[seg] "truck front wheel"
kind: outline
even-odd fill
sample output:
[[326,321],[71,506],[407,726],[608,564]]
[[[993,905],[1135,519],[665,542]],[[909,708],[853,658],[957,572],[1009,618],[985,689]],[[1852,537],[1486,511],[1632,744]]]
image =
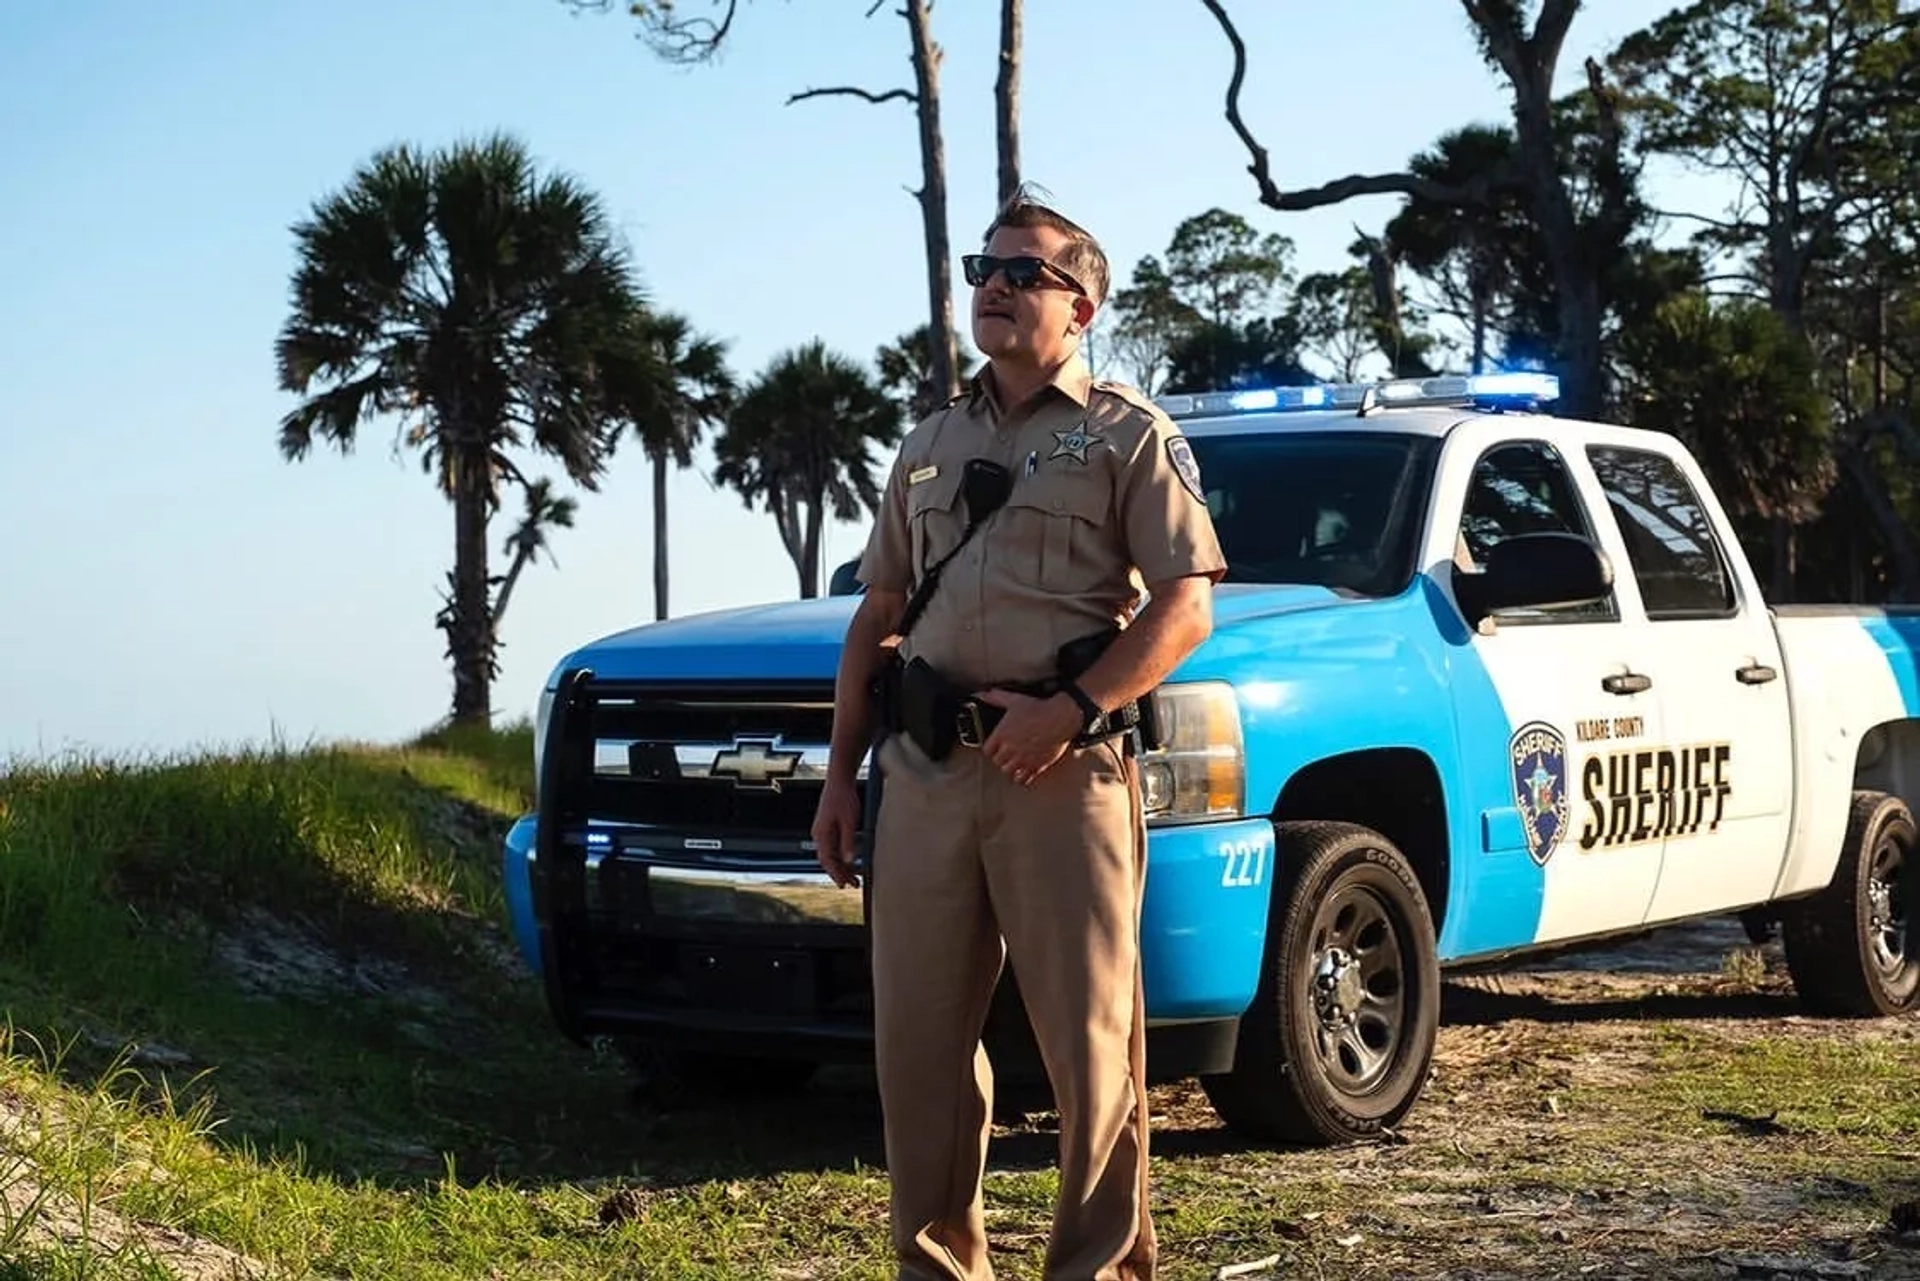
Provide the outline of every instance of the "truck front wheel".
[[1818,894],[1786,905],[1782,915],[1782,938],[1788,967],[1802,1002],[1814,1013],[1852,1017],[1872,1017],[1905,1013],[1920,1008],[1920,953],[1913,936],[1913,911],[1920,898],[1920,857],[1914,816],[1901,798],[1864,789],[1855,793],[1847,833],[1832,882]]
[[1235,1061],[1229,1073],[1201,1078],[1214,1109],[1230,1128],[1258,1140],[1318,1145],[1366,1140],[1399,1123],[1424,1089],[1434,1050],[1438,1022],[1439,980],[1433,922],[1422,888],[1403,854],[1381,834],[1357,825],[1327,822],[1284,822],[1276,825],[1278,879],[1270,912],[1262,979],[1241,1027]]

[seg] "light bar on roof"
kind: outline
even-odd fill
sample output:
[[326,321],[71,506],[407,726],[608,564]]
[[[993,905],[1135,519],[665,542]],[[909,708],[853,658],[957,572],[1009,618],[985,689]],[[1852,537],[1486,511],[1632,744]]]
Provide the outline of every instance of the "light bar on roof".
[[1505,371],[1472,375],[1450,375],[1427,378],[1207,392],[1159,397],[1156,403],[1174,419],[1243,413],[1359,409],[1371,392],[1373,403],[1389,406],[1468,406],[1531,407],[1559,399],[1559,381],[1556,375],[1530,371]]

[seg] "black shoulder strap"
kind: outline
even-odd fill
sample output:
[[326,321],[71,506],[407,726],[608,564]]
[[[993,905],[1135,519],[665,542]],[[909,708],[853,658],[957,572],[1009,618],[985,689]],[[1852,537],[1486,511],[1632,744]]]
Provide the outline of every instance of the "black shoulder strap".
[[[970,509],[968,524],[960,540],[951,551],[934,565],[916,587],[903,611],[896,633],[903,640],[908,635],[927,605],[938,584],[941,572],[945,566],[965,545],[975,532],[978,521]],[[937,447],[942,433],[956,407],[968,397],[964,392],[951,398],[943,405],[940,420],[934,426],[930,447]]]
[[916,587],[903,612],[897,632],[903,641],[923,612],[939,582],[943,569],[966,545],[978,528],[981,522],[971,516],[961,538],[951,550],[931,567],[925,576]]

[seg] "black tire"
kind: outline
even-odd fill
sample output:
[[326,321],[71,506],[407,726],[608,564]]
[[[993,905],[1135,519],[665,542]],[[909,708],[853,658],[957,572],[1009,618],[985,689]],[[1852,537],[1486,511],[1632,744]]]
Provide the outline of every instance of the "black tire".
[[1920,952],[1913,935],[1915,909],[1920,900],[1920,832],[1905,801],[1883,792],[1855,791],[1849,823],[1832,882],[1818,894],[1787,905],[1781,922],[1786,963],[1802,1002],[1813,1013],[1829,1016],[1867,1018],[1903,1014],[1920,1008]]
[[[1230,1129],[1255,1140],[1317,1146],[1369,1140],[1400,1123],[1426,1086],[1437,1035],[1440,984],[1433,921],[1423,890],[1403,854],[1379,832],[1342,822],[1277,823],[1276,878],[1261,981],[1240,1029],[1235,1061],[1229,1073],[1201,1078],[1211,1104]],[[1338,948],[1320,946],[1358,937],[1380,965],[1369,977]]]
[[627,1057],[643,1077],[670,1082],[674,1089],[690,1097],[737,1101],[786,1098],[805,1090],[819,1070],[819,1063],[804,1059],[763,1057],[698,1050],[628,1041],[621,1046]]

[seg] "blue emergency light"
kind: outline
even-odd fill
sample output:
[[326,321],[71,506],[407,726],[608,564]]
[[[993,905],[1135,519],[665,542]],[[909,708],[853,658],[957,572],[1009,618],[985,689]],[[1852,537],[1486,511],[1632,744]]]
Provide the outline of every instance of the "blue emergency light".
[[1531,371],[1503,371],[1471,375],[1446,375],[1420,379],[1398,379],[1375,382],[1332,383],[1161,396],[1156,403],[1174,419],[1246,413],[1352,409],[1363,411],[1376,407],[1445,406],[1472,406],[1506,409],[1537,409],[1540,404],[1559,399],[1559,380],[1556,375]]

